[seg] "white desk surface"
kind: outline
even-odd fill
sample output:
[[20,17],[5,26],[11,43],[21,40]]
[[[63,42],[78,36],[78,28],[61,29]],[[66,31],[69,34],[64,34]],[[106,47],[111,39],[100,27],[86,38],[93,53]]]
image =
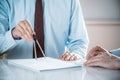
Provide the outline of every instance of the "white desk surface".
[[120,80],[120,70],[112,70],[96,67],[78,67],[74,68],[62,69],[57,70],[45,71],[35,72],[28,70],[23,69],[13,66],[8,65],[6,61],[0,60],[0,80]]

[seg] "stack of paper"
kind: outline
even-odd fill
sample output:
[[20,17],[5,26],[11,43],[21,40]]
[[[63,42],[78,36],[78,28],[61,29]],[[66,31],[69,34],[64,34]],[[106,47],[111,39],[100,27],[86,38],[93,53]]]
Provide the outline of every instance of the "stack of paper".
[[48,57],[44,57],[42,58],[38,58],[37,60],[35,59],[20,59],[8,60],[8,63],[13,65],[28,69],[33,70],[38,70],[36,71],[45,70],[50,70],[57,69],[66,68],[73,67],[82,66],[82,65],[84,61],[85,60],[71,61],[63,61],[61,60]]

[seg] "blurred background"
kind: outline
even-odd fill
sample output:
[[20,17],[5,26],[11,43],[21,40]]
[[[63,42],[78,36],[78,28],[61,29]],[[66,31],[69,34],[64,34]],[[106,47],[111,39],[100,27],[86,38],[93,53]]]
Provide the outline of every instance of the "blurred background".
[[83,13],[85,20],[86,26],[87,28],[90,41],[89,49],[90,49],[95,46],[97,45],[101,45],[102,46],[108,50],[117,49],[115,48],[120,48],[120,0],[80,0],[81,5]]

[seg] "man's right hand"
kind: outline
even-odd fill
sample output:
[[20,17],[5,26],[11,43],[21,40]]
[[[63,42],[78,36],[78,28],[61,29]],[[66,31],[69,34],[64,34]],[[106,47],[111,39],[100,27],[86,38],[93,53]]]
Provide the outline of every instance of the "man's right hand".
[[33,31],[31,26],[27,20],[22,20],[24,21],[20,21],[17,25],[12,31],[12,34],[14,38],[21,38],[29,42],[32,42],[33,40],[33,34],[35,34],[35,32]]

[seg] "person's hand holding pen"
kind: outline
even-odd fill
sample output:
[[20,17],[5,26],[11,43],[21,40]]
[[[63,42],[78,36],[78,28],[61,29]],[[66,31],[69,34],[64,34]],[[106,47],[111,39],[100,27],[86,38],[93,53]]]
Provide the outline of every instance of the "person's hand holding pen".
[[12,33],[13,37],[17,39],[17,38],[21,38],[29,42],[33,42],[33,35],[35,35],[35,33],[32,28],[30,24],[27,20],[22,20],[24,21],[20,21],[12,31]]
[[[40,47],[39,43],[38,43],[37,39],[36,39],[32,39],[35,38],[35,34],[34,30],[33,30],[31,25],[30,24],[27,20],[22,20],[24,21],[20,21],[12,31],[12,34],[15,39],[20,38],[21,38],[29,42],[33,42],[33,40],[35,40],[35,42],[37,42],[39,46]],[[66,61],[70,61],[79,60],[80,59],[79,55],[76,54],[72,52],[66,51],[68,52],[65,52],[61,57],[60,55],[60,59]],[[40,49],[41,49],[42,48],[40,48]],[[43,52],[43,54],[44,54],[44,53]]]

